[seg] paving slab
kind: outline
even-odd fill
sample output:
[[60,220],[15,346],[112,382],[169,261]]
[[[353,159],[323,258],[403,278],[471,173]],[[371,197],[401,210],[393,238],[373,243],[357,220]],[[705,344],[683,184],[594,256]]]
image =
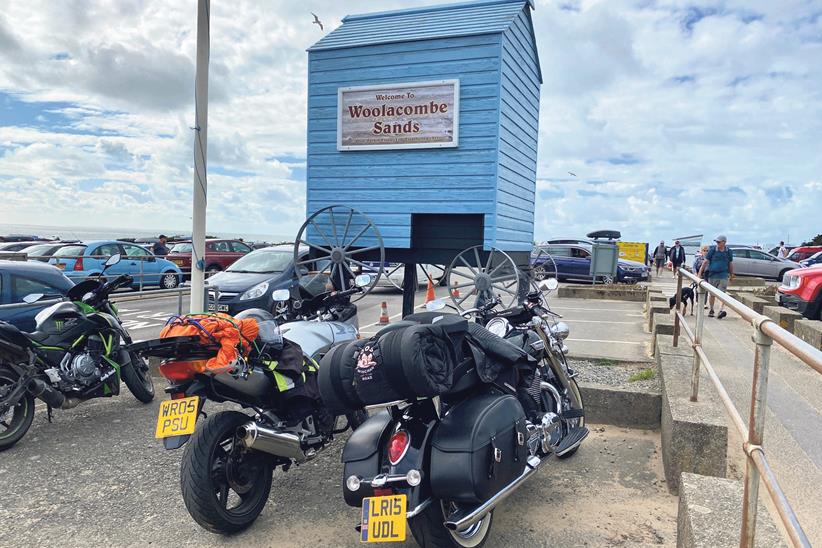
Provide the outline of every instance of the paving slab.
[[800,313],[777,305],[770,306],[765,306],[762,313],[770,318],[779,325],[792,333],[794,329],[794,324],[797,320],[801,320],[803,317]]
[[801,339],[818,349],[822,350],[822,321],[816,320],[802,319],[796,321],[794,325],[794,334]]

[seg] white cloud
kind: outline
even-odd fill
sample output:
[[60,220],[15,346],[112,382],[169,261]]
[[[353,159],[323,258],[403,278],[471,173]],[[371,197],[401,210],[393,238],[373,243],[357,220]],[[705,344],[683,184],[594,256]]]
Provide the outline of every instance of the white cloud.
[[[652,240],[692,232],[726,232],[734,240],[771,242],[790,235],[795,241],[818,233],[818,204],[822,203],[822,138],[821,10],[806,2],[662,0],[654,3],[610,0],[539,1],[534,16],[543,74],[536,237],[583,234],[597,228],[620,228],[628,239]],[[108,227],[186,227],[190,216],[196,3],[163,1],[83,1],[9,0],[0,16],[0,92],[39,108],[49,100],[48,112],[13,113],[9,120],[0,100],[0,182],[3,222],[90,224],[85,204],[94,204],[93,220]],[[212,3],[209,133],[210,188],[209,230],[293,234],[304,215],[304,197],[307,47],[322,36],[309,12],[317,12],[329,31],[346,14],[375,10],[373,2],[279,2]],[[380,2],[379,9],[392,9],[431,3],[430,0]]]

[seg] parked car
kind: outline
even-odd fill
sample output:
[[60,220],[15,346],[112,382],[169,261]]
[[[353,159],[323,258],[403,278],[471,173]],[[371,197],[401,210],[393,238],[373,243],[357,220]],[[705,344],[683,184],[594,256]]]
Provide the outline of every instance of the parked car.
[[793,261],[800,261],[806,259],[819,252],[822,251],[822,246],[801,246],[795,248],[790,252],[786,258]]
[[[531,262],[533,275],[538,281],[550,277],[555,277],[561,280],[574,280],[591,281],[590,271],[591,263],[591,247],[586,245],[566,244],[551,244],[537,246],[531,256]],[[617,275],[615,281],[623,283],[632,283],[649,280],[649,269],[644,263],[619,259],[617,265]]]
[[[777,256],[780,248],[780,246],[775,246],[769,250],[768,249],[768,253],[774,256]],[[789,253],[794,249],[797,247],[795,246],[786,245],[785,247],[787,252]]]
[[20,250],[21,253],[26,253],[29,260],[35,260],[44,262],[48,262],[49,258],[60,248],[71,244],[66,242],[51,242],[47,243],[42,243],[31,245]]
[[9,234],[4,236],[0,236],[0,242],[40,242],[49,241],[49,239],[40,237],[36,235],[24,234]]
[[779,304],[789,309],[797,311],[807,318],[818,320],[822,319],[822,266],[812,266],[812,267],[793,270],[786,273],[776,295],[776,299]]
[[38,312],[53,304],[55,299],[64,297],[74,283],[63,274],[58,268],[38,262],[8,261],[0,260],[0,305],[24,303],[24,297],[31,294],[41,293],[45,296],[40,301],[28,305],[11,308],[0,308],[0,321],[9,322],[21,330],[31,332],[35,330],[35,317]]
[[107,258],[118,253],[122,255],[122,261],[106,270],[106,278],[113,278],[123,274],[129,274],[134,278],[133,287],[138,288],[141,284],[141,276],[143,286],[157,285],[164,289],[175,289],[183,280],[182,272],[178,266],[167,260],[155,256],[149,251],[133,243],[110,240],[101,240],[63,246],[55,252],[49,262],[62,270],[69,279],[77,281],[100,275]]
[[734,275],[743,276],[755,276],[774,279],[781,281],[785,273],[793,269],[802,267],[799,263],[793,261],[788,259],[780,259],[766,252],[747,246],[729,246],[733,254],[733,269]]
[[[209,277],[226,269],[237,260],[253,250],[250,246],[238,240],[218,239],[210,239],[206,241],[205,264],[206,275]],[[189,275],[191,270],[192,245],[190,241],[175,243],[166,258],[174,263]]]
[[806,259],[799,261],[803,267],[807,267],[812,266],[818,264],[822,264],[822,251],[820,251]]
[[[274,291],[280,289],[289,289],[295,286],[296,273],[293,258],[293,247],[289,245],[279,245],[252,251],[239,259],[226,269],[213,275],[208,281],[210,290],[207,306],[209,311],[225,312],[232,315],[251,308],[259,308],[269,311],[275,311],[275,304],[272,297]],[[327,277],[320,276],[312,280],[312,285],[304,287],[310,294],[318,294],[325,291]],[[300,248],[300,259],[308,255],[308,247]]]
[[16,241],[14,242],[10,242],[0,243],[0,251],[11,252],[19,252],[25,248],[32,246],[43,242],[39,241]]

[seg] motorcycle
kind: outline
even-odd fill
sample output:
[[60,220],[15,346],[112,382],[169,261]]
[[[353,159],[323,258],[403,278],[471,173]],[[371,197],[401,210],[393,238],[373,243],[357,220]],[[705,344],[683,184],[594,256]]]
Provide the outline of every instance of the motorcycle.
[[[407,528],[421,547],[478,547],[489,537],[495,507],[535,474],[551,455],[564,459],[574,454],[589,433],[584,424],[584,407],[574,371],[568,365],[564,340],[569,335],[568,325],[557,321],[561,316],[551,311],[543,295],[558,287],[554,278],[533,286],[518,306],[499,311],[500,296],[489,298],[458,314],[443,314],[435,300],[428,312],[407,317],[408,323],[455,325],[465,317],[477,320],[467,331],[486,353],[478,355],[474,350],[454,368],[453,386],[436,397],[414,397],[366,407],[379,410],[349,437],[343,451],[343,494],[347,505],[362,508],[362,520],[357,527],[362,542],[405,541]],[[491,355],[518,354],[516,365],[502,369],[493,381],[482,377],[477,364]],[[354,363],[354,384],[375,375],[374,360],[360,356]],[[385,353],[391,351],[391,343],[375,343]],[[409,371],[404,348],[402,369]],[[325,399],[325,386],[321,379],[321,390]]]
[[[363,288],[371,283],[370,275],[360,275],[350,289],[328,291],[309,298],[297,299],[277,316],[260,309],[247,310],[235,315],[234,320],[254,318],[261,330],[247,359],[240,358],[230,371],[215,373],[203,369],[204,360],[216,354],[217,347],[202,344],[199,337],[171,337],[139,343],[134,348],[142,355],[163,359],[158,370],[170,381],[166,391],[172,399],[162,402],[159,412],[156,437],[162,438],[166,450],[176,449],[187,443],[181,461],[181,486],[184,503],[192,518],[205,529],[218,534],[231,534],[249,527],[261,513],[269,497],[274,469],[280,465],[283,471],[313,459],[331,443],[335,436],[358,426],[367,418],[363,410],[346,413],[346,425],[338,427],[339,417],[330,413],[318,398],[311,394],[312,378],[316,376],[318,361],[333,344],[358,339],[357,307],[351,303],[351,297],[364,292]],[[302,368],[302,381],[281,371],[287,353],[295,348],[292,343],[296,343],[301,351],[298,362]],[[254,411],[254,416],[238,411],[219,411],[206,416],[203,410],[206,401],[235,403]],[[272,297],[281,304],[292,298],[289,290],[277,290]],[[196,427],[199,417],[206,419]]]
[[[0,321],[0,451],[10,448],[26,434],[33,421],[35,398],[46,402],[49,422],[52,417],[52,409],[71,409],[87,399],[119,395],[121,378],[138,401],[147,403],[153,400],[154,390],[147,362],[130,351],[131,337],[118,318],[116,306],[109,301],[110,294],[118,288],[131,286],[133,279],[127,275],[121,275],[108,282],[102,277],[81,282],[70,289],[64,300],[42,310],[36,316],[36,331],[30,333],[21,331],[11,324]],[[103,272],[120,261],[120,254],[115,254],[106,261]],[[42,294],[27,295],[23,301],[33,303],[43,298]]]

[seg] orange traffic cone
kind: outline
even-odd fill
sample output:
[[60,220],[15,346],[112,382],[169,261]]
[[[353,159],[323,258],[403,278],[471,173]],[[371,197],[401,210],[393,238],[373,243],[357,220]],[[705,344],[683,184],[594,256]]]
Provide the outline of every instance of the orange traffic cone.
[[431,277],[429,273],[428,278],[428,283],[427,288],[426,299],[425,303],[431,302],[436,299],[436,296],[434,290],[433,282]]
[[459,287],[459,283],[457,280],[452,291],[452,295],[454,298],[458,298],[462,295],[460,295]]
[[381,311],[379,319],[379,325],[386,325],[390,323],[390,319],[388,315],[387,308],[387,302],[383,301],[381,304]]

